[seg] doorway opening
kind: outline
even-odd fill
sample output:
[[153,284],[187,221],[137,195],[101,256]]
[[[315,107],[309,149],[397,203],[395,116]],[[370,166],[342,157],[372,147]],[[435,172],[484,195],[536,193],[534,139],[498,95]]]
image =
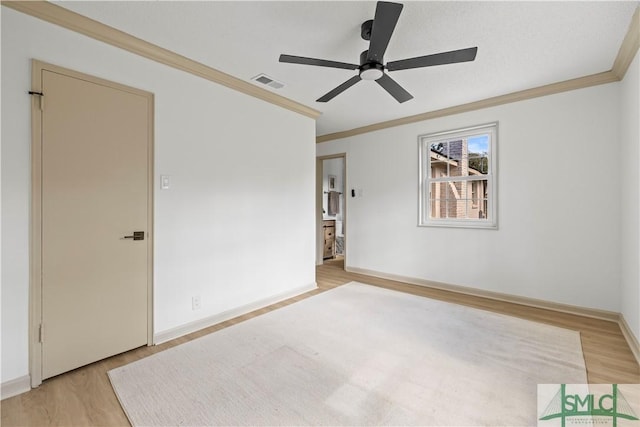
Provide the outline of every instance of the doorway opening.
[[318,241],[318,264],[327,264],[336,266],[344,269],[346,253],[346,174],[346,153],[328,156],[318,158],[318,164],[319,170],[317,187],[318,195],[317,199],[318,205],[319,228]]

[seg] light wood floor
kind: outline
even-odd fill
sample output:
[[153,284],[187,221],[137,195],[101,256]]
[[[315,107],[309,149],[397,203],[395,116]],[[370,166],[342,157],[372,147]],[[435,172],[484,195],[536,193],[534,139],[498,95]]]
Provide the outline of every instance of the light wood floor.
[[578,316],[464,295],[344,272],[341,260],[335,260],[317,268],[317,281],[319,289],[206,329],[158,346],[140,348],[90,365],[45,381],[40,387],[27,393],[4,400],[1,404],[1,426],[46,426],[50,425],[71,426],[127,426],[128,422],[111,388],[106,372],[112,369],[267,312],[353,281],[357,281],[435,299],[442,300],[580,331],[589,381],[593,383],[640,383],[640,369],[627,345],[617,324]]

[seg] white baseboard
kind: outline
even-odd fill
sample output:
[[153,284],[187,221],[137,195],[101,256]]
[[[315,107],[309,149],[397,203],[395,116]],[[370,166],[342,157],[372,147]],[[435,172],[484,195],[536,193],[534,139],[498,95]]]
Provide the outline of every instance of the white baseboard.
[[400,282],[458,293],[518,304],[533,307],[551,310],[564,313],[577,315],[609,321],[618,323],[620,317],[619,313],[610,311],[603,310],[570,305],[531,298],[473,288],[420,279],[353,267],[345,267],[346,271]]
[[4,382],[0,385],[0,399],[3,400],[23,393],[27,392],[31,390],[31,380],[29,374],[21,377],[11,380]]
[[154,344],[160,344],[202,329],[209,327],[227,320],[246,314],[250,312],[293,297],[317,289],[317,285],[315,281],[311,284],[293,289],[289,291],[281,293],[229,310],[173,328],[154,334]]
[[638,364],[640,365],[640,344],[637,338],[632,331],[623,315],[620,313],[618,322],[623,335],[625,338]]

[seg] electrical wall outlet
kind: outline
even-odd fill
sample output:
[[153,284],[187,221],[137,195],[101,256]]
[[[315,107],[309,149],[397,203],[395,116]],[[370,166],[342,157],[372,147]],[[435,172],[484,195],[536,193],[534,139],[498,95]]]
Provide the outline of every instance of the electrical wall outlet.
[[192,310],[197,310],[201,309],[201,298],[198,294],[198,296],[193,296],[192,299]]

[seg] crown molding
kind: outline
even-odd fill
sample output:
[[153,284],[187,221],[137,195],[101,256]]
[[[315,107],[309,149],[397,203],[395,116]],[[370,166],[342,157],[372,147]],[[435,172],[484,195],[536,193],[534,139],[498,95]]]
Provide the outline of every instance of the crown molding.
[[3,0],[2,5],[31,16],[81,34],[160,63],[222,85],[234,90],[306,116],[315,119],[321,114],[319,111],[269,91],[169,50],[145,41],[129,34],[54,4],[47,1],[9,1]]
[[612,68],[613,73],[617,76],[619,80],[623,79],[629,67],[640,47],[640,6],[636,8],[636,9],[625,37],[618,52]]
[[333,140],[340,139],[384,129],[452,115],[501,105],[549,95],[602,84],[614,82],[620,80],[610,71],[547,85],[511,93],[469,103],[396,119],[365,126],[349,130],[320,136],[316,138],[316,143],[321,143]]
[[377,123],[344,131],[318,136],[315,143],[320,143],[340,139],[384,129],[422,121],[496,106],[583,88],[610,83],[622,80],[640,47],[640,5],[635,11],[625,37],[621,45],[611,70],[604,72],[524,90],[469,103],[392,120]]

